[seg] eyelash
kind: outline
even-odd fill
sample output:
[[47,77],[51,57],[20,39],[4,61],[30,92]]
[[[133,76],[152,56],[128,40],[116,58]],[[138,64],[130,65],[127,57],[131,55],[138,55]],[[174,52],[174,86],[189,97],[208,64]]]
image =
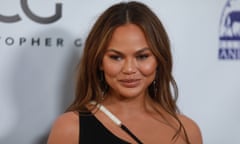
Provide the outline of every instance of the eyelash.
[[147,54],[140,54],[142,55],[138,55],[137,58],[139,60],[144,60],[148,58],[150,56]]
[[110,58],[114,60],[117,60],[118,61],[122,59],[122,57],[117,55],[110,55]]
[[[144,60],[148,58],[149,56],[149,54],[139,54],[141,55],[137,55],[136,58],[138,60]],[[109,57],[114,60],[120,61],[123,57],[118,55],[110,55]]]

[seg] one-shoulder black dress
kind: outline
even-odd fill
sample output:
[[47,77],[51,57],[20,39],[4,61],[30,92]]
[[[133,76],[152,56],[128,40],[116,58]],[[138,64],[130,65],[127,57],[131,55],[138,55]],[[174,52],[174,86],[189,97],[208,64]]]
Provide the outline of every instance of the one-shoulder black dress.
[[79,144],[131,144],[123,140],[115,135],[102,124],[92,113],[81,113],[80,111],[79,116],[80,129],[80,133],[79,138],[80,136]]

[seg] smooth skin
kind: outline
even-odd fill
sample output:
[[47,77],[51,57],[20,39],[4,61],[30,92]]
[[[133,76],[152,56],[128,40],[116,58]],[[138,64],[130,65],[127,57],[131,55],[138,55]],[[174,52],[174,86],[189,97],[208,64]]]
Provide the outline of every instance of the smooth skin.
[[[103,104],[105,106],[115,115],[142,141],[147,144],[157,144],[161,143],[170,144],[185,144],[183,134],[174,141],[171,140],[175,133],[175,128],[178,128],[178,123],[163,110],[160,106],[150,99],[148,92],[148,87],[154,80],[158,63],[157,63],[156,59],[148,45],[144,34],[139,27],[133,24],[127,24],[117,28],[114,33],[109,45],[104,56],[100,69],[104,72],[106,81],[110,87],[109,91],[106,95]],[[55,122],[49,135],[48,144],[78,144],[79,140],[79,126],[78,113],[72,112],[67,112],[59,117]],[[124,140],[131,143],[136,143],[132,138],[112,122],[105,114],[98,110],[95,115],[100,122],[115,135]],[[183,124],[188,134],[190,140],[192,144],[202,144],[202,138],[200,130],[196,123],[194,121],[183,115],[179,115],[179,118]],[[165,117],[165,120],[153,107],[154,105]]]

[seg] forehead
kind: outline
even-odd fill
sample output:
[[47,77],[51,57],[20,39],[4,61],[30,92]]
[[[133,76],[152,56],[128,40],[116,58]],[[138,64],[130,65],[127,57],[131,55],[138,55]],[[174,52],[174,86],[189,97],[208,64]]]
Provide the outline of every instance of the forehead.
[[117,49],[129,48],[133,49],[138,48],[144,48],[148,47],[148,44],[144,33],[141,29],[141,28],[134,24],[125,24],[127,25],[118,26],[120,27],[116,28],[109,43],[108,48],[112,48],[113,47]]

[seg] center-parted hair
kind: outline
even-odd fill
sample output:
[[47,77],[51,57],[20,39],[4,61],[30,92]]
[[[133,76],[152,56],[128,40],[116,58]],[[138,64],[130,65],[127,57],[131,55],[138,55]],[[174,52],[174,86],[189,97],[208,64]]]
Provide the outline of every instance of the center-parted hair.
[[155,84],[151,84],[148,89],[150,97],[163,108],[166,112],[177,120],[179,124],[179,128],[176,131],[176,135],[173,137],[179,136],[181,131],[183,130],[186,138],[186,142],[189,143],[185,130],[177,115],[179,111],[178,110],[176,103],[178,93],[177,90],[177,86],[174,79],[172,75],[172,69],[173,65],[171,52],[169,39],[167,34],[163,25],[157,16],[153,12],[149,7],[142,3],[138,2],[130,1],[132,2],[122,2],[111,6],[99,16],[92,28],[87,38],[85,43],[83,52],[77,72],[76,87],[75,99],[71,106],[68,109],[68,111],[80,111],[85,109],[85,105],[94,100],[101,103],[102,92],[105,91],[106,83],[102,79],[102,73],[100,70],[100,66],[102,62],[103,56],[106,50],[114,32],[117,27],[127,24],[134,24],[138,26],[143,32],[150,48],[153,54],[156,58],[158,65],[156,72]]

